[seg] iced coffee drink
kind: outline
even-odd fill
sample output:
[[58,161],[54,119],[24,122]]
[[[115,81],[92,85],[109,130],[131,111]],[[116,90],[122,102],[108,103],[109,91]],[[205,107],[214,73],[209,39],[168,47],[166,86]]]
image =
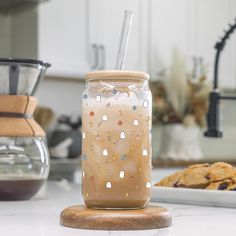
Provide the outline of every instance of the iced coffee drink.
[[85,203],[88,207],[101,208],[140,208],[144,207],[148,204],[150,196],[151,142],[151,109],[152,105],[151,94],[148,85],[148,75],[140,72],[116,71],[105,71],[101,72],[92,72],[87,75],[87,86],[83,95],[83,113],[82,117],[83,129],[82,180],[83,184],[83,196]]

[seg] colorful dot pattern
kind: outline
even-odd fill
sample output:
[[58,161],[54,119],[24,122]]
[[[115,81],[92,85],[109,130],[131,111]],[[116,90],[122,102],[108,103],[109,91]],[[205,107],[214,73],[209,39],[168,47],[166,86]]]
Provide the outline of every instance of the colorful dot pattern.
[[[83,96],[82,133],[83,141],[82,174],[84,199],[98,201],[104,201],[104,199],[129,200],[138,200],[142,194],[147,199],[149,199],[151,186],[150,181],[151,155],[151,97],[149,92],[144,99],[134,100],[134,91],[125,92],[118,89],[104,90],[104,92],[100,89],[97,95],[92,95],[88,89]],[[119,104],[119,99],[123,99],[121,104]],[[129,103],[131,99],[133,104]]]

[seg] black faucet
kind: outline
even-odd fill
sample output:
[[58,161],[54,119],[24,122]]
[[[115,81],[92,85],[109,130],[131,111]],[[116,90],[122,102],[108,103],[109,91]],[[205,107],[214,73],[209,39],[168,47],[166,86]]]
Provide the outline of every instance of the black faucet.
[[216,51],[214,69],[214,73],[213,90],[214,91],[210,92],[209,99],[209,107],[207,117],[207,131],[203,134],[207,137],[215,137],[217,138],[222,137],[222,133],[219,129],[219,115],[220,109],[219,104],[221,99],[236,100],[236,96],[222,96],[218,88],[218,70],[220,54],[223,51],[225,44],[226,41],[236,28],[236,23],[232,25],[230,23],[229,25],[229,29],[225,31],[225,35],[222,37],[220,41],[216,43],[215,47]]

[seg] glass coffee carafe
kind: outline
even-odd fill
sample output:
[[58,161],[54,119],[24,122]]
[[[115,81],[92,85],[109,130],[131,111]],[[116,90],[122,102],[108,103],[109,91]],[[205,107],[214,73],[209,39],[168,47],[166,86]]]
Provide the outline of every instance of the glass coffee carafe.
[[149,76],[143,72],[125,71],[101,71],[88,73],[86,77],[86,88],[83,94],[83,108],[82,121],[83,131],[82,181],[83,197],[87,207],[98,208],[142,208],[148,205],[150,197],[150,189],[151,185],[150,181],[151,159],[151,124],[152,98],[148,83]]
[[41,127],[37,124],[33,118],[33,113],[37,104],[37,100],[33,96],[38,85],[44,75],[47,68],[51,65],[38,60],[20,59],[0,59],[0,147],[0,200],[23,200],[31,198],[35,194],[36,194],[48,176],[49,170],[49,157],[47,148],[45,142],[45,134]]

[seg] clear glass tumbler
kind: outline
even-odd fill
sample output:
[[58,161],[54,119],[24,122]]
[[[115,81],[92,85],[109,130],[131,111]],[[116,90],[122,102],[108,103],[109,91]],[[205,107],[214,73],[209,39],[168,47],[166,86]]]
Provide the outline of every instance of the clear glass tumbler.
[[133,71],[100,71],[88,73],[86,77],[86,87],[83,96],[83,108],[82,121],[83,133],[82,180],[83,186],[82,188],[84,201],[87,207],[98,208],[142,208],[147,206],[150,198],[150,189],[151,185],[150,181],[151,159],[151,126],[152,104],[152,98],[148,83],[149,76],[146,73]]

